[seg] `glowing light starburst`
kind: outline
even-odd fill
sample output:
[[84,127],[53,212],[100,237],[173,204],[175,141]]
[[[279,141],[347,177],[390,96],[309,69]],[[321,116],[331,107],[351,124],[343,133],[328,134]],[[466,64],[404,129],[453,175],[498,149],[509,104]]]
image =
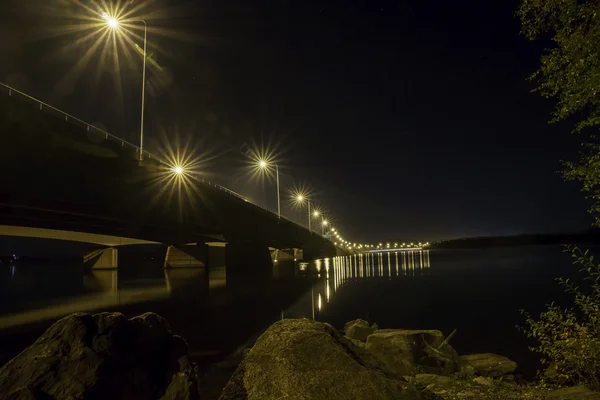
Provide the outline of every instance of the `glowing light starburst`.
[[[60,94],[71,94],[82,80],[88,86],[87,96],[81,96],[93,105],[98,101],[97,94],[107,86],[107,78],[114,84],[114,111],[121,118],[135,111],[130,108],[131,103],[127,97],[132,80],[131,74],[139,73],[140,82],[142,78],[142,62],[146,59],[146,81],[155,92],[172,83],[171,71],[158,63],[157,57],[168,57],[172,52],[173,45],[179,42],[194,42],[201,38],[185,32],[185,28],[175,21],[173,17],[185,15],[186,5],[154,0],[141,1],[127,0],[63,0],[59,1],[43,1],[31,11],[38,15],[43,23],[36,27],[31,35],[34,40],[47,42],[44,47],[45,53],[39,55],[44,64],[70,64],[58,79],[55,90]],[[145,33],[147,33],[147,48],[144,52]]]
[[110,16],[106,13],[103,13],[102,16],[104,18],[107,23],[109,27],[113,28],[113,29],[118,27],[119,25],[119,21],[115,18]]
[[290,199],[292,207],[296,209],[301,209],[306,207],[309,202],[312,208],[312,202],[310,193],[307,191],[302,191],[292,190],[291,193]]
[[275,178],[276,171],[279,167],[275,156],[272,152],[254,150],[249,159],[250,165],[245,172],[250,175],[251,180],[270,179]]
[[[181,215],[194,215],[202,212],[200,204],[207,208],[213,206],[202,191],[202,181],[208,178],[206,170],[210,168],[210,163],[218,157],[218,152],[210,150],[198,137],[191,126],[168,129],[158,124],[158,138],[149,143],[156,156],[152,158],[146,158],[141,165],[147,167],[151,173],[149,181],[144,183],[145,187],[145,197],[148,201],[148,211],[154,207],[174,204],[180,211]],[[187,132],[186,140],[181,138],[185,135],[181,132]]]

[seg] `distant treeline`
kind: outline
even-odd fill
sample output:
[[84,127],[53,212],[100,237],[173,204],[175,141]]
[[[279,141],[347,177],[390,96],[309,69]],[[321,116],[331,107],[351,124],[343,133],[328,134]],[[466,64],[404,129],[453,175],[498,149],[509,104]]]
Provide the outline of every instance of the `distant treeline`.
[[430,248],[471,248],[490,247],[513,246],[538,245],[559,244],[600,244],[600,229],[595,229],[586,232],[573,234],[527,234],[512,236],[481,237],[457,239],[432,243]]

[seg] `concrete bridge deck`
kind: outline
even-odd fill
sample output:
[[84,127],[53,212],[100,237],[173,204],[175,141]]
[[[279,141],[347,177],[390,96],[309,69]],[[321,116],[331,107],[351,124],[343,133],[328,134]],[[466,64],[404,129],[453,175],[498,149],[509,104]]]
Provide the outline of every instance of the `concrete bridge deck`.
[[109,246],[112,242],[108,237],[126,238],[132,243],[160,243],[180,246],[188,243],[227,242],[230,261],[235,264],[253,257],[270,258],[269,249],[302,249],[304,258],[309,259],[336,255],[336,249],[330,241],[286,219],[280,219],[272,213],[249,202],[241,196],[190,176],[175,176],[170,167],[155,157],[139,162],[137,158],[137,148],[103,131],[81,125],[83,121],[46,112],[49,107],[13,93],[0,93],[0,185],[0,225],[23,228],[22,233],[27,236],[25,228],[40,228],[42,237],[52,236],[50,230],[63,232],[54,239],[77,240],[76,232],[88,234],[87,240],[98,245]]

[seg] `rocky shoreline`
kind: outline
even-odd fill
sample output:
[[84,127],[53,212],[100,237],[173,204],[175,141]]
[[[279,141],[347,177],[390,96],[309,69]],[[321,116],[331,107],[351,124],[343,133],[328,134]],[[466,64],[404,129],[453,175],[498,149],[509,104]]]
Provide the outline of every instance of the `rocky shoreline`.
[[[440,330],[379,329],[363,320],[347,322],[343,334],[328,324],[305,319],[284,319],[272,325],[259,337],[253,347],[244,351],[244,357],[220,395],[219,400],[268,399],[388,399],[414,400],[453,399],[600,399],[600,394],[581,387],[555,389],[545,388],[535,382],[524,382],[515,372],[517,364],[505,357],[490,353],[459,356],[450,344],[451,335],[446,338]],[[165,319],[153,313],[148,313],[129,319],[119,313],[84,314],[79,312],[57,321],[32,345],[0,369],[0,398],[13,400],[38,399],[143,399],[182,400],[207,399],[199,385],[198,369],[191,360],[185,340],[173,333]]]

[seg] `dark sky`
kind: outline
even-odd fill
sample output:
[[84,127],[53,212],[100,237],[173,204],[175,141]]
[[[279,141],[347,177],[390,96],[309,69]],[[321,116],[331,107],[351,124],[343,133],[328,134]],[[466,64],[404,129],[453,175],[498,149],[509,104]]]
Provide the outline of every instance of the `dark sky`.
[[[311,188],[314,201],[322,204],[346,239],[361,242],[399,238],[432,240],[455,237],[583,230],[592,223],[577,185],[564,183],[558,174],[561,160],[575,157],[578,138],[570,134],[570,125],[548,125],[553,103],[530,92],[534,85],[525,79],[537,68],[542,47],[519,36],[519,22],[514,16],[518,0],[419,1],[213,0],[195,1],[154,0],[138,12],[150,23],[149,44],[163,70],[149,68],[146,121],[150,147],[160,152],[160,142],[192,142],[205,161],[200,165],[206,176],[273,208],[275,204],[275,182],[249,181],[241,148],[244,144],[261,143],[276,152],[284,188],[301,185]],[[141,77],[139,60],[119,64],[120,81],[115,84],[115,66],[102,64],[98,53],[85,68],[71,70],[91,46],[86,42],[73,47],[77,33],[52,38],[50,34],[84,22],[67,17],[68,10],[86,15],[73,1],[6,1],[0,5],[1,40],[0,79],[86,120],[104,125],[110,132],[136,142]],[[300,217],[286,206],[287,215]]]

